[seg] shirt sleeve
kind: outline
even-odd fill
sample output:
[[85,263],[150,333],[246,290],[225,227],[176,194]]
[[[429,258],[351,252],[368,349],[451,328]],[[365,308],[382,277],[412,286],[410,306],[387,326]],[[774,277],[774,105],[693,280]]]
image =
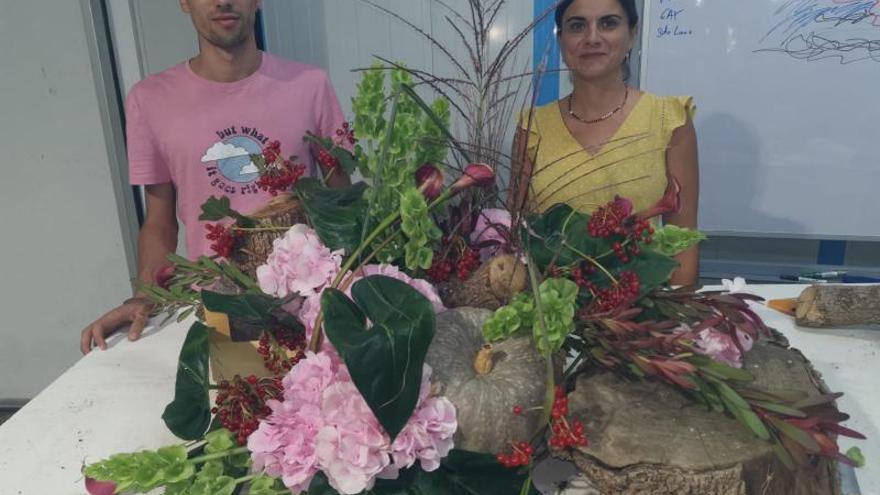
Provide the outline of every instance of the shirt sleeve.
[[127,152],[129,171],[129,182],[133,185],[145,185],[167,183],[172,181],[172,177],[159,149],[157,141],[146,116],[142,111],[136,87],[128,95],[125,106],[126,119]]
[[662,126],[663,134],[667,143],[675,130],[685,125],[688,119],[693,120],[696,113],[696,106],[692,97],[688,96],[673,96],[664,98],[663,107],[663,119]]

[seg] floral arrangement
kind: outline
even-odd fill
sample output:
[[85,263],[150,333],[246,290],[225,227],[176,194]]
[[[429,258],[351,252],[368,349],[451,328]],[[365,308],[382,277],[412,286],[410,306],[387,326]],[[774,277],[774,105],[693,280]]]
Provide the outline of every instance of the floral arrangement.
[[[619,197],[589,213],[561,205],[534,212],[525,204],[501,209],[492,198],[501,161],[489,165],[471,156],[500,158],[485,145],[499,140],[497,129],[485,122],[468,128],[470,144],[454,139],[449,131],[450,108],[467,113],[447,97],[426,103],[414,88],[413,77],[433,88],[455,85],[395,63],[366,70],[353,103],[356,119],[329,137],[307,134],[315,158],[335,173],[359,171],[367,180],[342,189],[328,189],[325,178],[302,178],[304,167],[282,157],[280,145],[272,142],[254,161],[261,173],[260,187],[278,198],[298,204],[304,218],[290,224],[265,223],[232,209],[228,198],[210,198],[201,208],[216,255],[193,261],[170,255],[174,267],[143,288],[155,304],[155,312],[182,319],[198,315],[181,349],[175,395],[162,416],[171,431],[188,443],[117,456],[84,467],[89,493],[144,493],[163,486],[167,495],[231,495],[247,485],[250,494],[536,493],[530,472],[540,458],[589,445],[589,432],[567,404],[576,376],[600,367],[637,379],[658,379],[737,421],[773,446],[781,461],[793,467],[822,455],[857,465],[859,452],[839,453],[836,435],[863,436],[840,425],[845,416],[819,413],[840,394],[806,398],[803,394],[760,390],[740,363],[755,341],[770,332],[748,304],[757,299],[733,286],[722,292],[697,292],[695,287],[671,288],[667,285],[677,264],[673,257],[705,239],[701,232],[670,226],[659,227],[656,218],[678,210],[679,186],[674,180],[654,207],[637,213],[627,199]],[[542,374],[505,375],[505,418],[488,415],[479,400],[462,400],[454,388],[469,379],[449,377],[450,370],[429,364],[442,317],[453,308],[485,303],[491,311],[476,331],[483,347],[473,364],[480,381],[491,380],[492,347],[514,346],[528,359],[542,363]],[[202,317],[204,310],[226,314],[234,322],[258,330],[258,354],[266,366],[266,376],[238,376],[218,384],[209,383],[209,330]],[[271,248],[251,277],[235,262],[247,235],[272,234]],[[483,443],[501,447],[465,449],[492,422],[520,421],[535,428],[492,434]],[[471,95],[477,103],[498,96],[504,73],[492,71],[493,91]],[[539,403],[521,401],[515,390],[520,383],[540,392]],[[486,11],[471,20],[483,32]]]

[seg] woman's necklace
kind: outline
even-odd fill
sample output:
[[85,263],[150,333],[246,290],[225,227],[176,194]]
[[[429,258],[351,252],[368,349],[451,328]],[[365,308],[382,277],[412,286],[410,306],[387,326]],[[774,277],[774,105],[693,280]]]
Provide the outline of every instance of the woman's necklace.
[[586,120],[581,117],[572,110],[572,105],[574,97],[574,92],[571,93],[568,98],[568,109],[567,111],[569,115],[578,121],[585,124],[594,124],[606,120],[614,115],[624,107],[627,101],[629,91],[627,87],[623,99],[620,105],[607,113],[595,119]]

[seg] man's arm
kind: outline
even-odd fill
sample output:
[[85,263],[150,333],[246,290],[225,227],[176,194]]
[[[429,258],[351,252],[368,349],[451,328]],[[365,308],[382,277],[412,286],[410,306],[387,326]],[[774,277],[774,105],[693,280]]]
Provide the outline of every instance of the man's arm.
[[[146,218],[138,237],[138,278],[145,283],[153,283],[155,275],[162,267],[168,264],[167,255],[176,250],[178,237],[178,224],[176,216],[176,194],[173,184],[168,183],[145,186]],[[143,295],[138,291],[135,296]]]
[[[145,283],[153,283],[155,275],[160,268],[168,263],[166,259],[167,254],[176,250],[178,231],[175,202],[175,189],[171,183],[145,186],[146,217],[145,222],[140,231],[138,241],[138,279]],[[142,332],[149,316],[151,305],[138,290],[135,297],[106,313],[81,332],[81,350],[85,355],[96,345],[102,349],[106,349],[105,338],[119,329],[122,325],[131,324],[128,333],[129,340],[137,340]]]

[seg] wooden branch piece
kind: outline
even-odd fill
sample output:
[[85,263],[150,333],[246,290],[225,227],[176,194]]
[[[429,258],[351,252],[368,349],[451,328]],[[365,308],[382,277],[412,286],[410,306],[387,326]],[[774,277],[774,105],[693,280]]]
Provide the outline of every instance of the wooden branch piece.
[[795,314],[797,324],[801,326],[818,328],[857,325],[880,324],[880,285],[837,285],[818,284],[807,288],[800,294]]

